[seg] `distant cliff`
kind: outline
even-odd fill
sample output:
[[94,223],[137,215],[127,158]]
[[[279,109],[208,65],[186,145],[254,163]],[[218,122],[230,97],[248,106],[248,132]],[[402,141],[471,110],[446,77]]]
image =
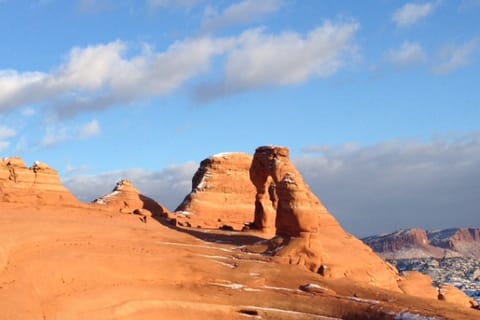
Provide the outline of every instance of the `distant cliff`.
[[470,257],[480,259],[480,228],[453,228],[449,229],[428,231],[416,228],[397,231],[389,234],[373,236],[361,239],[376,252],[383,257],[387,259],[404,259],[427,258]]

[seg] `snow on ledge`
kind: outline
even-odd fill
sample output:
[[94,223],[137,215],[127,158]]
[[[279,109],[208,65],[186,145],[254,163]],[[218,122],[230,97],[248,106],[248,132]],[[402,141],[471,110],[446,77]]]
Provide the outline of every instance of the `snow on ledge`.
[[412,313],[408,312],[403,312],[401,313],[396,315],[394,319],[397,320],[440,320],[439,318],[435,317],[430,317]]

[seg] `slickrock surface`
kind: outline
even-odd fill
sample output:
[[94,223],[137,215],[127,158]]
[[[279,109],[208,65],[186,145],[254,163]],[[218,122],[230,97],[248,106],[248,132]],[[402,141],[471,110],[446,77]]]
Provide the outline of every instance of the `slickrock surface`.
[[438,299],[438,291],[432,285],[432,279],[428,276],[416,271],[412,271],[404,274],[403,278],[399,281],[399,285],[403,292],[409,295],[419,297],[431,299]]
[[469,307],[478,307],[477,301],[472,298],[468,297],[464,292],[454,286],[450,285],[442,285],[439,289],[439,299],[442,300],[468,308]]
[[[116,319],[129,320],[172,319],[185,320],[220,319],[269,319],[282,320],[305,319],[400,319],[436,317],[440,319],[465,320],[479,318],[479,311],[460,307],[441,301],[423,299],[375,287],[353,283],[345,279],[329,279],[294,266],[275,263],[267,256],[241,252],[242,246],[260,240],[250,233],[175,228],[165,226],[152,219],[144,225],[134,215],[122,214],[113,215],[97,210],[58,207],[54,210],[44,207],[36,208],[20,207],[12,203],[0,202],[0,318],[15,320],[32,319],[93,320]],[[299,291],[307,286],[317,290]]]
[[37,161],[32,167],[27,167],[24,161],[20,158],[5,158],[0,160],[0,201],[7,202],[22,203],[32,205],[55,205],[60,204],[64,206],[72,206],[77,207],[83,205],[62,185],[57,171],[45,164]]
[[167,217],[169,213],[168,209],[159,204],[154,200],[141,194],[139,190],[137,190],[129,180],[120,180],[110,194],[104,196],[93,201],[93,203],[110,211],[131,214],[137,214],[146,217],[156,216],[157,217]]
[[241,230],[245,224],[252,221],[254,209],[255,189],[250,181],[248,173],[252,160],[252,156],[244,153],[222,153],[208,158],[202,161],[199,168],[192,179],[192,191],[188,194],[183,202],[176,208],[177,216],[177,222],[182,225],[209,228],[230,227],[236,230]]
[[289,158],[289,149],[282,147],[265,146],[257,148],[254,157],[250,171],[250,177],[257,190],[255,210],[255,227],[268,230],[275,226],[277,235],[270,243],[268,250],[282,262],[301,265],[312,271],[317,272],[328,278],[345,278],[399,291],[397,283],[398,275],[396,269],[382,260],[367,246],[344,230],[321,202],[311,191]]

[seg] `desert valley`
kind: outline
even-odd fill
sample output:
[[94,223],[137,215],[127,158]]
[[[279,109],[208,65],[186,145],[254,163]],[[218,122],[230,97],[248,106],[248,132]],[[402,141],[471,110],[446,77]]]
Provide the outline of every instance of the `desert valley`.
[[[398,320],[479,319],[478,303],[453,285],[433,286],[431,278],[416,271],[401,273],[361,241],[347,233],[307,185],[289,157],[289,149],[282,147],[267,146],[257,148],[253,155],[238,153],[222,153],[203,160],[192,180],[192,190],[173,213],[134,187],[134,181],[120,180],[112,192],[89,203],[81,203],[62,185],[56,171],[45,164],[37,162],[30,168],[19,158],[5,158],[0,161],[0,309],[2,319],[331,319],[394,319]],[[435,250],[424,244],[424,250]]]

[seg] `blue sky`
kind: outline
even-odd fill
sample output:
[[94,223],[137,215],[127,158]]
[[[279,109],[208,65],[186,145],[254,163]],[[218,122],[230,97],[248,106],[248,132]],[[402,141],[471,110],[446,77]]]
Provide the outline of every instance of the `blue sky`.
[[[480,103],[479,79],[480,71],[480,0],[395,1],[391,0],[361,1],[239,0],[233,1],[181,0],[112,1],[108,0],[0,0],[0,156],[22,156],[29,163],[41,159],[57,169],[68,186],[83,200],[113,187],[113,180],[127,176],[160,201],[174,207],[188,190],[189,180],[199,161],[212,154],[225,151],[253,152],[257,146],[271,144],[286,145],[313,189],[347,228],[358,235],[410,226],[439,227],[476,224],[474,199],[480,188],[472,177],[479,177],[480,145],[479,137]],[[377,164],[378,173],[399,179],[379,179],[375,169],[367,178],[368,184],[346,192],[365,171],[366,162],[369,168]],[[361,224],[357,219],[388,219],[393,206],[398,209],[396,223]],[[438,196],[443,192],[450,202],[448,206],[438,204]],[[448,219],[454,207],[458,219]],[[445,188],[436,192],[440,177]],[[430,219],[439,212],[444,212],[442,219]],[[387,193],[386,183],[397,191]],[[464,188],[472,194],[467,202]],[[418,192],[429,196],[419,200]]]

